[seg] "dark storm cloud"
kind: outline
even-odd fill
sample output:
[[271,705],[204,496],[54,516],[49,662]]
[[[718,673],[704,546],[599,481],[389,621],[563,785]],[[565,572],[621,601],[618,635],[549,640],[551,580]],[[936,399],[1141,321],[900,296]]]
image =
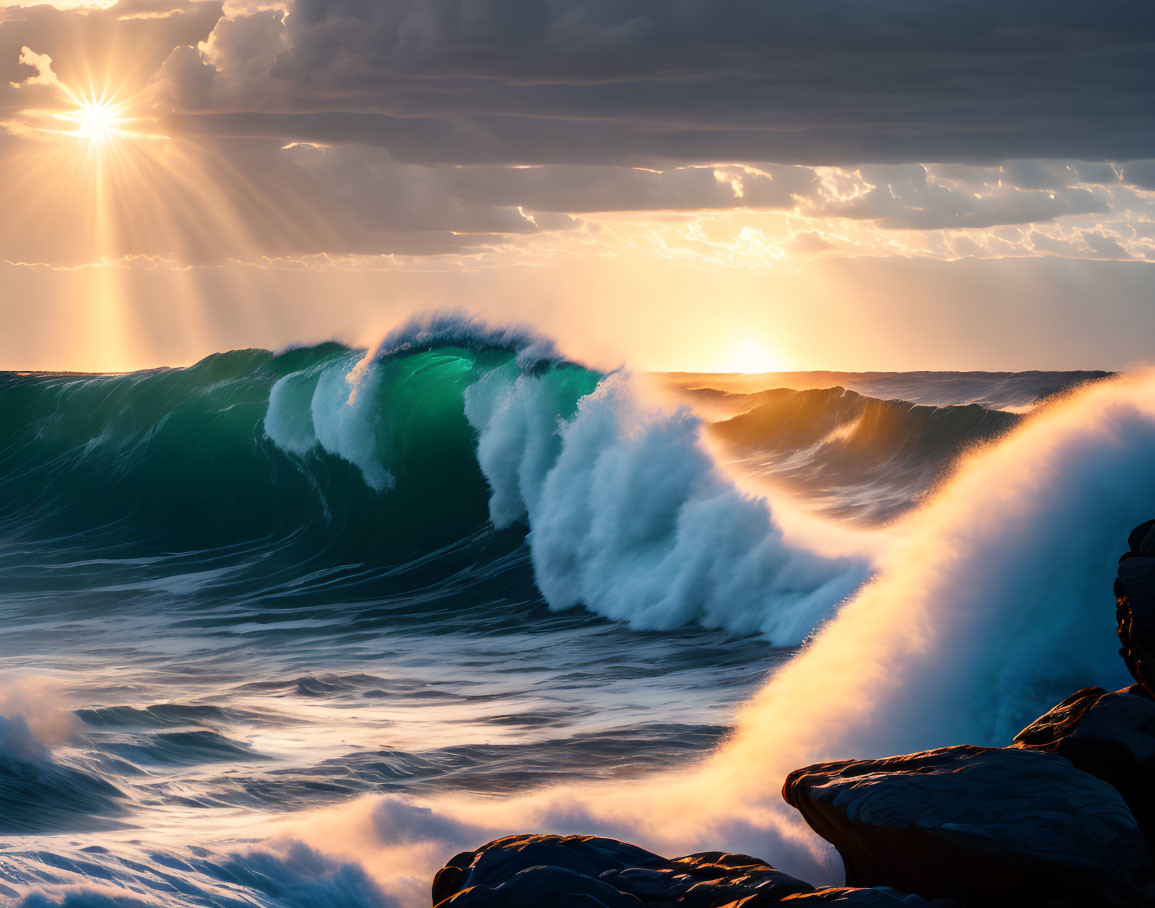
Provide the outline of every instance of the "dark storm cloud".
[[1155,160],[1126,162],[1122,167],[1122,178],[1125,183],[1149,191],[1155,191]]
[[[167,135],[189,141],[198,170],[178,188],[155,186],[154,198],[179,195],[185,216],[171,202],[128,206],[116,254],[166,254],[201,263],[238,255],[297,256],[315,253],[422,254],[478,251],[520,236],[577,227],[594,212],[772,210],[821,219],[846,218],[894,230],[981,229],[1150,208],[1143,191],[1154,188],[1155,119],[1155,3],[959,0],[481,0],[290,0],[288,8],[224,12],[219,2],[124,0],[108,10],[64,11],[45,6],[0,10],[0,113],[19,111],[51,96],[51,85],[8,86],[36,74],[19,60],[22,46],[50,56],[63,83],[85,84],[86,74],[110,72]],[[67,256],[59,250],[62,213],[37,197],[0,234],[0,254],[25,261],[81,261],[92,252],[79,241]],[[253,248],[236,253],[233,235],[194,226],[211,218],[187,216],[199,206],[224,210]],[[1080,250],[1108,256],[1121,248],[1106,235],[1082,241]],[[830,249],[820,230],[791,241],[795,250]]]
[[[1024,0],[817,0],[788,4],[767,0],[432,0],[295,0],[285,21],[284,45],[269,66],[234,75],[229,107],[240,116],[218,110],[195,128],[213,132],[370,143],[405,161],[469,163],[622,163],[759,160],[813,164],[918,161],[987,161],[1029,157],[1105,159],[1144,157],[1155,142],[1155,5],[1146,0],[1087,2]],[[281,113],[254,119],[244,101],[249,94],[269,100],[272,85],[282,94]],[[250,57],[264,53],[250,42]]]

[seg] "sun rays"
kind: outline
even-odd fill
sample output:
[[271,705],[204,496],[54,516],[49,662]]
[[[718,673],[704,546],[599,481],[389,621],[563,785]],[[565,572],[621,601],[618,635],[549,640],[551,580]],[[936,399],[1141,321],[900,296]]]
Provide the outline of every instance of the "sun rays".
[[58,119],[74,125],[73,134],[78,138],[96,144],[103,144],[111,141],[120,136],[122,128],[128,124],[123,114],[125,105],[101,99],[82,101],[73,112],[56,114]]
[[[203,272],[228,261],[258,259],[263,241],[280,238],[287,248],[295,247],[295,224],[306,222],[306,211],[287,221],[280,213],[293,194],[252,185],[212,144],[169,128],[164,100],[151,84],[130,71],[131,57],[121,69],[111,60],[93,61],[83,52],[53,57],[24,47],[19,61],[36,71],[16,86],[27,106],[8,114],[0,127],[18,140],[4,147],[1,165],[9,176],[0,183],[0,205],[6,213],[0,228],[3,260],[10,264],[69,273],[82,290],[76,312],[79,332],[87,339],[85,366],[102,372],[142,367],[154,341],[149,326],[160,312],[182,337],[195,343],[210,333],[203,298]],[[162,299],[141,299],[142,272],[161,268],[174,275]],[[231,297],[246,298],[248,279],[238,276]]]

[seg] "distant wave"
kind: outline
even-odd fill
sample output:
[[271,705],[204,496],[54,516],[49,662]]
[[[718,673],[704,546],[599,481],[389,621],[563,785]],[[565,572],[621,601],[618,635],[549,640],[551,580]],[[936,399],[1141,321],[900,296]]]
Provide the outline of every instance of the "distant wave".
[[[811,390],[839,386],[882,401],[895,399],[931,406],[962,406],[974,404],[990,409],[1026,412],[1042,402],[1082,384],[1110,379],[1114,373],[1102,371],[1031,371],[1009,372],[946,371],[885,372],[852,372],[813,371],[765,373],[755,375],[725,374],[666,373],[662,376],[666,383],[691,397],[702,397],[731,412],[748,408],[760,392],[769,389]],[[750,402],[740,399],[749,396]]]
[[1020,421],[1019,415],[973,405],[940,407],[914,404],[901,400],[877,400],[840,387],[817,390],[776,389],[752,395],[755,405],[741,414],[711,425],[709,431],[748,469],[786,479],[790,484],[820,498],[829,498],[828,506],[839,513],[881,520],[903,512],[940,479],[960,454],[974,445],[1002,436]]
[[190,579],[161,578],[155,582],[207,583],[234,564],[259,564],[261,578],[294,576],[346,564],[382,567],[372,582],[390,584],[389,570],[450,546],[477,547],[479,532],[505,529],[528,542],[535,580],[551,607],[582,606],[641,628],[670,628],[690,623],[769,635],[778,644],[797,644],[869,571],[862,560],[828,557],[789,543],[767,502],[743,494],[719,471],[701,444],[701,422],[686,408],[660,413],[640,403],[627,376],[599,374],[560,357],[549,342],[525,330],[488,327],[458,316],[437,316],[406,324],[369,353],[330,343],[275,353],[251,349],[212,356],[193,366],[116,376],[4,376],[0,382],[0,414],[9,440],[0,451],[0,487],[7,494],[0,529],[8,539],[51,539],[95,553],[131,550],[134,557],[177,551],[212,552],[212,560]]

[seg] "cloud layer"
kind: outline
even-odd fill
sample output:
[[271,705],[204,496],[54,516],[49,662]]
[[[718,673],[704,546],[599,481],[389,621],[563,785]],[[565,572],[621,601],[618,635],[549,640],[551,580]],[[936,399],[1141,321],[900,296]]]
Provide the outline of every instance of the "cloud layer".
[[[648,229],[666,230],[669,212],[745,217],[752,231],[770,230],[761,213],[779,214],[772,241],[792,254],[923,252],[956,257],[1000,252],[1136,259],[1150,258],[1155,162],[1146,159],[1155,143],[1155,12],[1148,2],[989,1],[818,0],[802,5],[743,0],[305,0],[249,8],[183,0],[124,0],[104,9],[71,10],[45,6],[0,8],[0,113],[8,130],[0,155],[27,154],[36,137],[26,111],[61,103],[48,71],[72,87],[108,82],[181,150],[166,153],[173,176],[125,148],[140,185],[122,179],[120,208],[105,228],[61,240],[58,225],[84,191],[71,184],[35,193],[13,182],[0,193],[11,218],[0,234],[0,256],[13,261],[67,265],[144,254],[195,264],[262,258],[480,253],[561,232],[594,249],[608,213],[658,217]],[[1026,243],[1022,229],[994,239],[990,230],[1040,224]],[[894,233],[924,233],[925,243],[896,242]]]
[[[1011,157],[1138,158],[1150,153],[1155,127],[1137,112],[1155,107],[1155,11],[1143,2],[944,0],[814,0],[805,4],[766,3],[759,0],[567,0],[546,4],[523,0],[295,0],[282,33],[270,26],[270,14],[225,31],[213,60],[230,90],[218,96],[232,113],[218,114],[201,127],[211,131],[373,143],[400,159],[460,163],[642,163],[660,161],[764,160],[845,165],[873,161],[993,161]],[[281,112],[260,118],[244,117],[258,101],[264,113],[279,95]]]

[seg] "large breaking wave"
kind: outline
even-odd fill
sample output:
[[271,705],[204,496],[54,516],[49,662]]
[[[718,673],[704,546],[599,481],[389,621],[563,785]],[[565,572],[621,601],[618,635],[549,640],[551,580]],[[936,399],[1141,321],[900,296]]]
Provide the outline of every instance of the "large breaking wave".
[[686,407],[664,412],[641,402],[628,375],[598,373],[561,358],[549,343],[525,331],[486,328],[468,319],[444,316],[406,324],[368,353],[330,344],[273,353],[251,349],[213,356],[189,368],[102,377],[8,376],[2,389],[7,435],[0,476],[8,501],[4,528],[13,535],[97,540],[104,546],[131,546],[135,554],[240,547],[268,573],[324,570],[343,563],[389,567],[502,529],[527,538],[536,582],[551,607],[580,605],[641,628],[670,628],[689,623],[768,635],[779,644],[796,644],[868,575],[864,559],[821,555],[789,541],[767,501],[741,492],[719,471],[701,444],[701,423]]

